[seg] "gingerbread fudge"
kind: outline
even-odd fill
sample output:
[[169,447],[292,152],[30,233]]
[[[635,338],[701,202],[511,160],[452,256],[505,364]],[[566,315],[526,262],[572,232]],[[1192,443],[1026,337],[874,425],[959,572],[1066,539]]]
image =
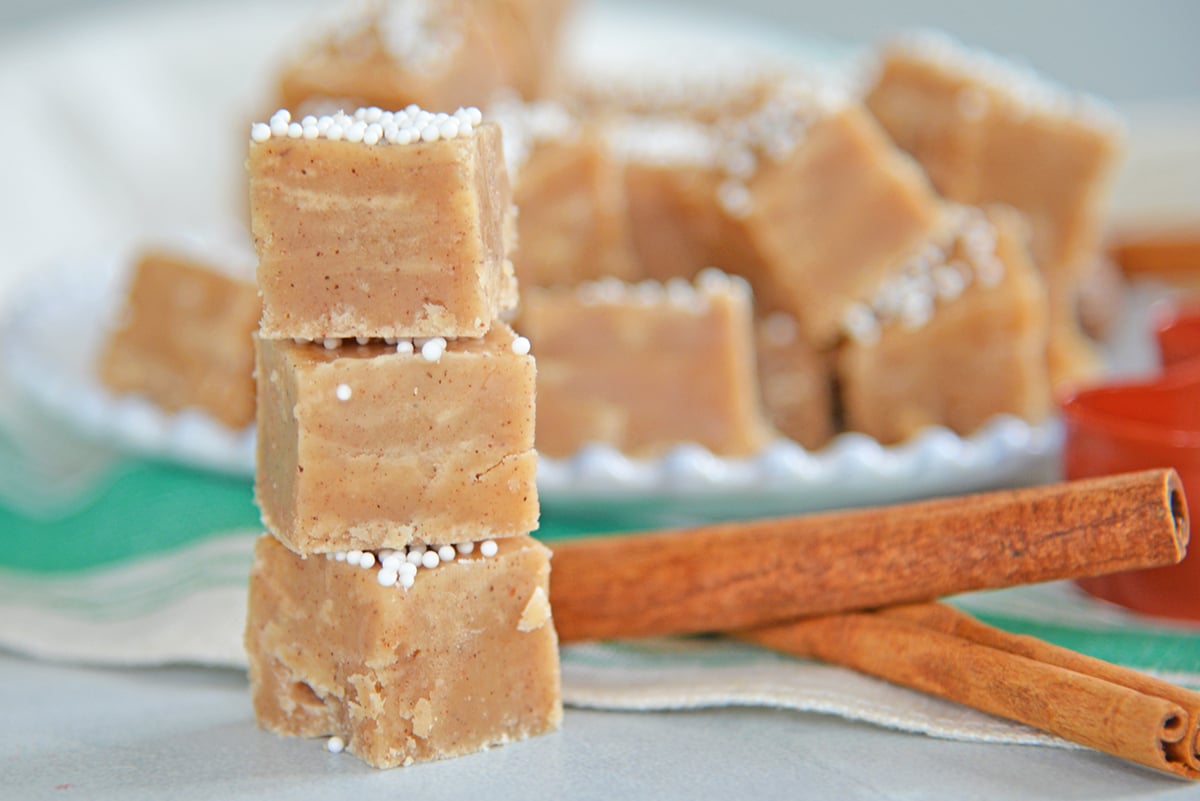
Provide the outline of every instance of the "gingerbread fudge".
[[799,443],[809,450],[818,450],[830,440],[835,432],[833,372],[832,360],[827,352],[818,351],[804,337],[795,318],[783,312],[775,312],[757,319],[755,326],[755,349],[761,396],[767,418],[781,434]]
[[299,50],[279,71],[279,104],[292,109],[313,101],[338,98],[359,105],[397,109],[412,104],[437,108],[452,108],[462,105],[484,105],[501,88],[510,88],[527,97],[538,97],[553,86],[555,58],[569,3],[564,0],[378,0],[361,4],[320,28],[317,36]]
[[217,264],[209,259],[171,250],[156,249],[143,252],[136,262],[117,327],[109,335],[99,362],[99,376],[104,385],[118,394],[141,394],[169,413],[189,408],[201,409],[229,428],[240,429],[253,423],[255,412],[254,360],[252,334],[258,324],[260,304],[249,268],[241,275],[234,264]]
[[1032,227],[1032,254],[1047,283],[1051,321],[1051,367],[1058,381],[1087,376],[1097,362],[1078,326],[1075,304],[1098,248],[1104,207],[1122,143],[1123,129],[1114,112],[1093,99],[1066,91],[1028,70],[981,51],[973,51],[943,35],[920,32],[896,39],[881,48],[879,76],[866,95],[866,104],[895,141],[924,165],[937,189],[948,198],[968,204],[1005,203],[1025,213]]
[[482,338],[353,342],[330,348],[321,344],[257,338],[258,414],[258,464],[256,494],[265,526],[296,553],[305,554],[364,548],[399,547],[412,542],[462,541],[525,534],[537,528],[538,512],[534,442],[535,365],[527,341],[499,322]]
[[258,282],[263,304],[260,336],[267,338],[482,336],[497,316],[516,306],[516,284],[509,255],[515,244],[515,214],[497,126],[483,121],[477,109],[461,109],[451,116],[411,108],[395,113],[367,107],[353,113],[293,120],[286,110],[253,127],[248,164],[253,234],[259,257]]
[[713,270],[701,273],[694,284],[678,279],[664,284],[648,280],[632,286],[613,279],[582,284],[573,289],[531,288],[526,292],[518,324],[534,343],[538,361],[537,448],[552,457],[567,457],[589,443],[607,443],[633,456],[655,456],[682,442],[697,443],[720,455],[747,455],[760,449],[773,434],[761,415],[754,359],[750,290],[743,281]]
[[335,736],[351,752],[375,767],[385,768],[460,755],[555,730],[562,719],[557,641],[548,599],[549,550],[526,536],[457,549],[449,546],[448,560],[417,565],[393,551],[341,554],[336,558],[300,558],[268,535],[259,539],[251,572],[245,638],[252,698],[259,725],[277,734],[304,737]]
[[561,103],[547,100],[525,103],[512,96],[500,99],[486,113],[502,127],[509,173],[514,185],[514,200],[519,210],[518,227],[519,248],[513,259],[520,286],[566,286],[607,276],[630,280],[636,277],[637,266],[629,238],[628,215],[620,166],[610,155],[595,124],[582,119]]
[[1027,250],[1027,226],[1013,210],[997,208],[984,215],[976,209],[959,209],[948,241],[931,242],[912,256],[874,295],[871,303],[855,306],[843,321],[847,337],[837,356],[846,427],[888,444],[904,440],[928,425],[942,425],[966,436],[997,414],[1011,414],[1037,423],[1053,409],[1046,359],[1047,325],[1045,288]]

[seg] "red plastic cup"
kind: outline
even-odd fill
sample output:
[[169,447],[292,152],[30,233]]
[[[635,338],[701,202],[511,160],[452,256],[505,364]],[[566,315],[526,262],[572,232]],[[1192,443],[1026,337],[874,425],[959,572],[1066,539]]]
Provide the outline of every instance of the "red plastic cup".
[[1169,307],[1155,317],[1155,334],[1162,363],[1167,368],[1194,359],[1200,359],[1200,298],[1194,298],[1181,305]]
[[[1165,371],[1153,381],[1109,385],[1081,391],[1063,401],[1063,415],[1065,423],[1064,473],[1070,479],[1173,466],[1179,472],[1190,509],[1200,510],[1200,360],[1187,360]],[[1076,583],[1089,594],[1149,615],[1200,622],[1200,543],[1193,542],[1188,555],[1177,565],[1081,579]]]

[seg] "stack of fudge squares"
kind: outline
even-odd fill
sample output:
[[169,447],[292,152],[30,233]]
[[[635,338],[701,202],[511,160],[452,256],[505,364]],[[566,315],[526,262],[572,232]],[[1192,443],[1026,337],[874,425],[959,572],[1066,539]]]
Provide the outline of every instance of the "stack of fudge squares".
[[473,108],[437,115],[412,106],[392,113],[371,106],[349,114],[293,119],[286,110],[252,127],[248,168],[262,316],[256,339],[258,453],[256,495],[268,533],[258,541],[251,577],[246,640],[255,713],[261,726],[278,734],[326,738],[379,768],[454,756],[556,729],[562,720],[557,645],[548,599],[549,551],[529,536],[538,521],[534,419],[535,366],[528,342],[501,319],[518,299],[512,265],[515,216],[498,127]]

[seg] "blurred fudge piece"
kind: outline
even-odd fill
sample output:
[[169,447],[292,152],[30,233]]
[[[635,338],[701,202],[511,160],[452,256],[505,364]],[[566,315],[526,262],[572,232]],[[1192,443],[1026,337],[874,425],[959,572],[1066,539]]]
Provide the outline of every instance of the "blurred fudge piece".
[[1085,377],[1097,363],[1077,324],[1077,297],[1098,251],[1104,207],[1124,135],[1114,113],[1096,101],[1057,87],[1030,71],[980,51],[971,50],[940,34],[922,33],[902,37],[882,48],[879,74],[865,101],[893,139],[924,165],[937,189],[949,199],[973,205],[1005,203],[1026,214],[1032,227],[1032,253],[1047,285],[1051,326],[1050,364],[1055,383]]
[[568,285],[608,276],[631,280],[637,267],[628,235],[628,216],[620,167],[608,153],[594,123],[584,121],[561,102],[546,100],[525,103],[513,96],[505,96],[488,109],[487,117],[500,125],[504,133],[504,149],[519,214],[517,224],[519,247],[512,259],[520,286]]
[[557,641],[548,601],[549,551],[528,536],[499,541],[490,557],[474,548],[432,568],[416,566],[387,552],[351,559],[300,558],[266,534],[258,540],[250,580],[245,641],[254,711],[260,726],[277,734],[303,737],[340,736],[348,750],[375,767],[386,768],[465,754],[558,729],[562,718]]
[[254,124],[248,163],[253,234],[259,257],[258,283],[264,304],[260,336],[312,339],[365,336],[483,336],[497,316],[517,304],[516,284],[508,254],[515,244],[515,214],[497,126],[482,121],[478,110],[466,109],[450,115],[411,110],[391,113],[368,107],[353,114],[293,120],[287,111],[276,112],[269,123]]
[[996,414],[1011,414],[1036,423],[1051,411],[1051,394],[1046,363],[1047,334],[1045,288],[1027,252],[1027,225],[1013,210],[1000,208],[990,210],[986,218],[979,210],[963,208],[948,240],[931,243],[912,255],[876,293],[871,305],[856,306],[845,320],[848,337],[838,353],[838,369],[846,427],[869,435],[886,444],[902,441],[929,425],[942,425],[967,436]]
[[750,288],[742,281],[713,270],[701,273],[694,284],[679,279],[663,284],[649,280],[633,286],[613,279],[566,288],[528,288],[517,325],[530,339],[538,359],[537,448],[550,457],[567,457],[589,443],[607,443],[632,456],[654,456],[682,442],[697,443],[720,455],[745,455],[759,450],[772,434],[761,413],[754,359]]
[[251,338],[260,317],[260,303],[252,278],[252,267],[239,276],[236,264],[217,264],[210,259],[163,248],[145,251],[137,260],[117,326],[109,335],[99,362],[99,377],[105,386],[120,394],[141,394],[169,413],[189,408],[201,409],[230,428],[241,429],[253,423],[255,414],[254,352]]
[[534,420],[535,365],[525,340],[499,322],[482,338],[403,340],[392,346],[379,339],[360,345],[351,340],[336,346],[257,338],[258,414],[258,463],[255,492],[266,528],[299,554],[400,546],[413,542],[464,541],[525,534],[538,527],[538,499],[535,481]]
[[686,276],[709,264],[744,276],[753,284],[759,312],[785,311],[795,316],[807,340],[822,349],[836,342],[840,318],[847,307],[870,292],[894,264],[943,224],[943,205],[919,167],[892,144],[866,110],[833,85],[795,77],[777,85],[759,107],[709,125],[679,118],[657,123],[658,128],[630,126],[614,135],[615,150],[624,156],[635,247],[648,275],[665,278],[664,272]]
[[835,432],[832,362],[828,353],[819,352],[803,336],[795,319],[785,312],[775,312],[756,320],[755,343],[761,397],[769,422],[783,435],[799,443],[809,450],[818,450],[829,441]]
[[554,87],[560,32],[570,6],[565,0],[375,0],[358,4],[327,27],[281,69],[279,79],[279,105],[292,109],[317,99],[342,99],[357,105],[397,109],[413,104],[433,109],[486,104],[497,90],[509,87],[528,99],[541,96]]

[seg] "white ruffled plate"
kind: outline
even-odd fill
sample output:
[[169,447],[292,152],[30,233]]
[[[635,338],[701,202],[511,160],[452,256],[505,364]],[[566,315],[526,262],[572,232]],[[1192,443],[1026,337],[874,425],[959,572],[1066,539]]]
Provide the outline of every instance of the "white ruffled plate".
[[[771,514],[882,503],[1034,482],[1054,476],[1060,444],[1060,426],[1054,421],[1035,426],[1013,417],[998,417],[968,438],[934,427],[900,446],[886,447],[861,434],[843,434],[819,452],[808,452],[794,442],[777,440],[752,458],[723,459],[696,445],[681,445],[658,459],[632,459],[607,446],[593,445],[566,459],[541,459],[538,484],[544,506],[559,512],[612,513],[616,501],[628,512],[665,523],[695,519]],[[95,372],[96,360],[124,296],[130,257],[119,254],[92,263],[68,264],[44,271],[18,293],[0,327],[0,366],[13,386],[86,434],[123,449],[187,465],[250,477],[254,467],[254,430],[232,431],[201,411],[166,414],[142,397],[114,395],[100,384]]]

